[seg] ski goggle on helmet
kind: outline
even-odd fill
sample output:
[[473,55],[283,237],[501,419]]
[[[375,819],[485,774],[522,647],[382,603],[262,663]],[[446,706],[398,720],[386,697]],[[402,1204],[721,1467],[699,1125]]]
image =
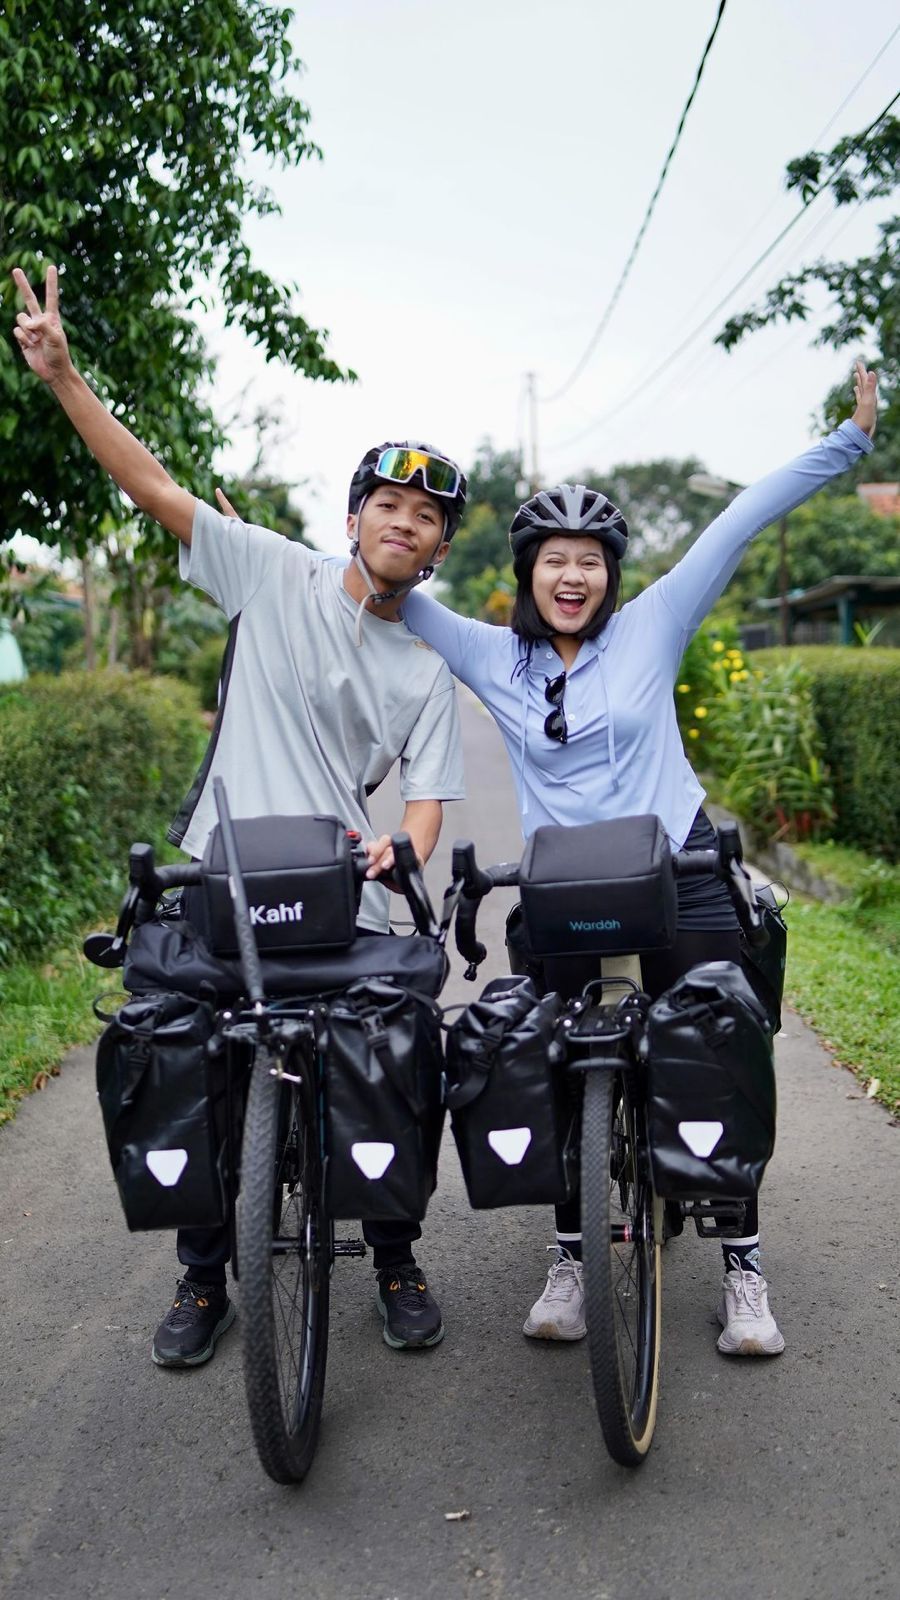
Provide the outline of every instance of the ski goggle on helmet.
[[459,489],[461,473],[453,462],[437,455],[416,449],[393,446],[382,451],[374,467],[375,474],[379,477],[405,485],[410,483],[417,473],[421,473],[423,488],[429,493],[443,497],[454,497]]
[[466,478],[454,461],[423,443],[408,440],[386,443],[368,451],[354,474],[350,484],[349,511],[353,514],[357,512],[364,498],[376,488],[379,481],[388,481],[404,486],[415,485],[439,500],[445,515],[445,538],[450,539],[460,523],[466,503]]

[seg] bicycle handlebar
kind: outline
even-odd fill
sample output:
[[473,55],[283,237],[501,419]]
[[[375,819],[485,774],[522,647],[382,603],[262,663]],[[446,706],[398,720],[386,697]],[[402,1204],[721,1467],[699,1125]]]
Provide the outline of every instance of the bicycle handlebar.
[[[755,898],[751,879],[744,866],[739,829],[736,823],[724,823],[717,829],[717,848],[675,852],[671,858],[675,876],[691,876],[712,872],[725,883],[742,928],[751,944],[757,947],[769,942]],[[457,912],[455,933],[457,948],[467,963],[466,978],[475,978],[477,968],[486,957],[486,948],[476,937],[478,908],[481,900],[496,887],[518,887],[520,864],[503,863],[483,869],[477,866],[474,844],[470,841],[457,841],[452,849],[453,875],[462,882],[462,892]]]
[[[162,896],[171,889],[199,886],[203,880],[201,862],[188,861],[156,867],[153,847],[145,843],[135,843],[129,853],[129,886],[121,904],[115,934],[98,933],[89,935],[84,942],[84,954],[96,965],[113,968],[123,965],[128,937],[133,927],[148,919]],[[400,832],[391,838],[395,862],[394,875],[406,900],[418,933],[437,938],[442,935],[424,880],[421,868],[409,835]],[[368,862],[363,852],[356,867],[360,882],[364,877]],[[253,953],[249,952],[252,967]]]

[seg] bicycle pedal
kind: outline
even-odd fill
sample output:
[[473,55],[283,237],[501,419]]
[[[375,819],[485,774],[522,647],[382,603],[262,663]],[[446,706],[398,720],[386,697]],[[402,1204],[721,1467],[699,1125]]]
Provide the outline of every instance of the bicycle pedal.
[[363,1239],[354,1238],[340,1240],[336,1239],[334,1243],[334,1256],[364,1257],[367,1252],[367,1247]]
[[698,1235],[703,1238],[740,1237],[746,1211],[746,1201],[728,1201],[714,1202],[704,1201],[696,1201],[687,1206],[686,1215],[693,1218]]

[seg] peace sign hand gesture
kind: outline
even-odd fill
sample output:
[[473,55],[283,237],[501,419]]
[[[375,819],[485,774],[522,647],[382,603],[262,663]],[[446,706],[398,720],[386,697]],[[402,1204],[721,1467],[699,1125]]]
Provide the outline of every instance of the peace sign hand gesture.
[[867,370],[861,360],[855,362],[854,383],[854,392],[856,400],[856,409],[851,420],[871,438],[874,437],[877,417],[877,374]]
[[60,381],[72,367],[67,342],[59,316],[58,277],[56,266],[48,265],[45,282],[45,308],[42,312],[38,299],[24,272],[14,267],[12,276],[24,300],[26,309],[17,316],[14,335],[30,368],[40,378],[51,386]]

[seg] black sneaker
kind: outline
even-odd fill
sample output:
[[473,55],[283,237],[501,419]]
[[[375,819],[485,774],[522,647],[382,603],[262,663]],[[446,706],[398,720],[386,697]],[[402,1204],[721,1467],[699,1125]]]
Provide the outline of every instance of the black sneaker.
[[156,1331],[151,1351],[153,1362],[159,1366],[186,1367],[203,1364],[213,1356],[217,1341],[235,1320],[235,1307],[229,1299],[224,1285],[204,1285],[188,1279],[178,1281],[174,1302]]
[[383,1337],[386,1343],[394,1349],[415,1348],[435,1345],[444,1338],[444,1329],[440,1309],[428,1290],[424,1275],[414,1261],[396,1267],[383,1269],[377,1273],[376,1303],[384,1319]]

